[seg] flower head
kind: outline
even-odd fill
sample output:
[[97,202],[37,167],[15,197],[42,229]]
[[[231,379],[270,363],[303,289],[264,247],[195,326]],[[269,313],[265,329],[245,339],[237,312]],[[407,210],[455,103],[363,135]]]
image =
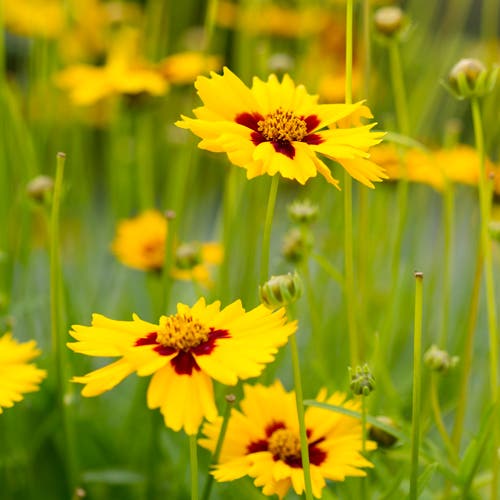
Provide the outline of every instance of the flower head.
[[[122,220],[118,225],[116,235],[111,247],[118,260],[128,267],[145,271],[161,271],[163,267],[168,230],[168,223],[165,215],[156,210],[146,210],[137,216],[129,219]],[[179,244],[176,251],[176,266],[171,271],[171,276],[175,279],[188,281],[192,280],[208,287],[213,283],[210,274],[210,267],[221,263],[223,258],[223,250],[220,244],[215,242],[208,242],[204,243]],[[192,265],[187,265],[188,256]],[[191,249],[190,256],[186,254]],[[196,249],[196,255],[192,254]]]
[[368,149],[382,140],[383,133],[370,131],[374,124],[360,125],[359,117],[371,118],[371,111],[360,102],[353,104],[318,104],[317,96],[309,95],[304,86],[295,84],[287,74],[280,82],[274,74],[265,82],[254,76],[252,88],[246,87],[242,81],[228,69],[224,68],[223,76],[211,72],[211,78],[199,77],[194,84],[205,106],[194,109],[195,119],[184,116],[176,123],[179,127],[189,129],[202,140],[198,147],[214,152],[225,152],[232,163],[247,170],[248,179],[264,174],[273,175],[280,173],[283,177],[296,180],[301,184],[320,173],[329,183],[338,186],[329,169],[317,154],[337,161],[355,178],[369,187],[373,187],[372,181],[379,181],[385,177],[384,171],[368,159]]
[[[304,490],[304,478],[300,448],[299,427],[294,393],[285,391],[280,382],[276,381],[271,387],[244,385],[245,398],[241,401],[241,411],[232,410],[219,461],[213,474],[218,481],[230,481],[248,475],[252,477],[256,486],[262,486],[264,495],[277,495],[282,499],[291,486],[299,496]],[[374,466],[361,455],[362,443],[362,432],[360,420],[342,414],[310,406],[305,412],[313,493],[319,499],[326,480],[342,481],[348,476],[366,476],[362,468]],[[204,447],[214,451],[222,420],[204,424],[203,431],[206,437],[198,442]],[[321,390],[316,400],[356,410],[360,409],[360,402],[345,401],[346,396],[338,392],[327,398],[325,390]],[[373,441],[367,441],[366,448],[372,451],[376,446]]]
[[158,324],[149,323],[134,315],[132,321],[116,321],[97,314],[93,314],[92,327],[75,325],[70,333],[78,342],[67,344],[72,351],[93,356],[110,356],[121,358],[111,364],[82,376],[74,377],[72,381],[86,384],[81,393],[88,397],[98,395],[111,389],[134,371],[140,376],[153,375],[148,389],[147,404],[150,409],[160,408],[167,427],[177,431],[183,428],[187,434],[196,434],[204,417],[211,421],[217,417],[212,379],[228,385],[235,385],[238,380],[259,376],[266,363],[272,362],[278,349],[296,329],[296,322],[287,323],[284,309],[272,312],[262,305],[246,313],[239,300],[221,310],[219,301],[208,305],[202,297],[193,307],[178,303],[176,314],[161,317]]
[[46,376],[46,371],[38,368],[33,364],[28,363],[41,353],[36,347],[35,341],[20,343],[15,340],[10,333],[6,333],[0,339],[0,414],[3,408],[13,407],[14,403],[22,400],[24,393],[37,391],[41,382]]

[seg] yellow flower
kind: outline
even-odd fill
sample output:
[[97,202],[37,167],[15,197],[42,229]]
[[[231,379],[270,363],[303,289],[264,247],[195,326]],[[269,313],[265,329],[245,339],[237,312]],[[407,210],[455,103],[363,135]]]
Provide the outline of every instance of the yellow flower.
[[57,0],[0,0],[2,4],[4,18],[7,29],[17,34],[27,36],[33,36],[47,38],[56,38],[61,32],[64,26],[64,12],[62,2]]
[[246,313],[239,300],[221,310],[219,301],[206,306],[205,299],[200,298],[193,307],[178,303],[176,314],[161,317],[158,324],[145,322],[135,315],[132,321],[116,321],[97,314],[93,314],[92,327],[75,325],[70,333],[78,342],[67,344],[73,351],[92,356],[121,357],[118,361],[80,377],[74,377],[72,381],[85,384],[81,395],[89,397],[98,395],[111,389],[134,371],[140,376],[152,375],[147,394],[147,404],[150,409],[159,408],[164,417],[166,426],[176,431],[183,429],[188,434],[196,434],[203,418],[212,421],[218,414],[214,399],[212,379],[227,385],[235,385],[239,379],[246,379],[260,375],[266,364],[273,361],[278,348],[286,343],[289,336],[296,331],[296,322],[287,323],[284,308],[272,313],[262,305]]
[[212,71],[216,71],[220,69],[222,65],[219,57],[205,55],[200,52],[189,51],[172,55],[159,62],[158,69],[163,76],[172,84],[183,84],[192,83],[198,75]]
[[41,382],[46,376],[46,371],[38,368],[33,364],[29,364],[30,361],[41,353],[36,347],[35,341],[20,343],[15,340],[10,333],[6,333],[0,339],[0,413],[3,412],[2,408],[12,407],[14,403],[22,400],[24,393],[37,391]]
[[[242,412],[232,409],[218,465],[212,473],[218,481],[231,481],[247,475],[252,477],[256,486],[262,486],[264,494],[270,496],[275,494],[283,498],[291,486],[299,496],[305,491],[300,446],[299,429],[294,392],[286,392],[280,382],[276,381],[271,387],[244,385],[244,397],[240,405]],[[359,420],[339,413],[309,406],[305,414],[311,470],[313,495],[319,499],[326,480],[342,481],[348,476],[366,476],[362,468],[374,466],[361,455],[362,445],[362,428]],[[201,446],[214,451],[223,419],[219,418],[213,422],[204,424],[203,431],[206,437],[199,440]],[[341,405],[348,409],[359,411],[360,402],[346,401],[346,395],[338,392],[327,398],[325,390],[320,390],[316,400],[335,405]],[[375,450],[376,444],[372,441],[366,441],[367,450]]]
[[309,95],[303,85],[296,86],[287,74],[280,83],[275,75],[271,75],[266,83],[255,76],[252,88],[246,87],[241,80],[225,67],[223,75],[211,74],[211,78],[199,77],[194,84],[205,106],[193,110],[197,120],[182,115],[182,120],[176,123],[179,127],[189,129],[202,140],[198,147],[214,152],[225,152],[232,163],[247,170],[248,179],[264,174],[273,175],[280,173],[283,177],[296,180],[301,184],[320,173],[330,183],[338,187],[338,181],[332,177],[330,170],[316,155],[321,154],[340,163],[353,177],[369,187],[373,187],[372,181],[380,181],[385,175],[382,169],[369,160],[368,149],[382,140],[383,133],[370,131],[374,124],[362,126],[339,126],[341,122],[347,122],[356,115],[371,117],[369,109],[360,102],[351,105],[341,104],[317,104],[317,96]]
[[[145,271],[161,271],[163,267],[166,241],[167,240],[168,226],[165,216],[156,210],[147,210],[132,218],[120,221],[117,228],[117,233],[111,247],[117,259],[125,265],[132,268]],[[207,287],[211,286],[210,268],[221,263],[223,259],[223,250],[221,245],[215,242],[180,244],[176,250],[176,266],[171,272],[172,278],[180,280],[195,281]],[[189,264],[181,262],[183,257],[181,253],[187,251],[191,254]]]
[[141,59],[138,50],[138,32],[132,28],[122,31],[111,48],[106,64],[102,66],[95,66],[84,64],[77,64],[67,68],[56,75],[56,82],[58,86],[69,91],[70,98],[75,105],[86,106],[93,104],[105,98],[115,95],[136,95],[146,93],[155,96],[164,95],[168,89],[168,83],[154,67]]

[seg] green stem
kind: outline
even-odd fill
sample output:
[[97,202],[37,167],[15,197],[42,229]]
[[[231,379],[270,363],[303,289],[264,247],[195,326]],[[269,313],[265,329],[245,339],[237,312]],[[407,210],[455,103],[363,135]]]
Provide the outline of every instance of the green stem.
[[362,0],[362,32],[364,51],[364,64],[363,68],[364,82],[364,99],[369,100],[370,94],[371,57],[371,25],[372,21],[371,16],[371,11],[370,0]]
[[[478,98],[474,96],[471,100],[471,106],[476,147],[480,161],[480,174],[479,191],[481,218],[481,240],[484,257],[484,267],[489,337],[489,354],[491,401],[494,406],[494,422],[498,422],[498,395],[499,390],[498,381],[498,347],[497,320],[491,243],[488,228],[491,212],[491,198],[492,190],[487,178],[485,159],[484,138],[480,106]],[[493,452],[491,492],[491,498],[496,500],[499,470],[499,459],[497,451],[499,447],[499,434],[498,423],[492,429]]]
[[[361,395],[362,405],[361,419],[362,431],[362,452],[363,456],[366,456],[367,427],[367,416],[366,399],[366,395]],[[361,499],[364,500],[367,498],[366,483],[366,478],[361,478]]]
[[352,104],[352,77],[353,55],[353,18],[354,0],[347,0],[346,7],[346,41],[345,74],[345,100],[346,104]]
[[175,246],[177,234],[176,233],[176,213],[168,209],[165,214],[166,221],[168,225],[167,228],[167,237],[165,243],[165,250],[162,274],[162,296],[161,305],[164,309],[164,311],[168,311],[169,309],[170,298],[173,281],[171,274],[174,265],[175,255]]
[[60,208],[66,155],[58,152],[52,202],[50,221],[50,294],[51,328],[52,347],[55,358],[55,369],[57,396],[62,428],[62,437],[64,449],[64,462],[66,466],[70,495],[77,488],[77,472],[75,446],[68,406],[66,400],[66,372],[65,339],[62,333],[63,329],[64,305],[63,301],[60,253],[60,237],[59,230]]
[[431,405],[434,420],[436,427],[445,446],[451,462],[456,464],[457,460],[457,456],[443,421],[439,401],[437,383],[436,379],[437,375],[434,371],[431,375],[430,387]]
[[[234,396],[229,393],[226,397],[226,404],[225,408],[222,422],[214,453],[212,458],[211,465],[215,465],[218,464],[228,426],[231,408],[234,401]],[[213,475],[209,473],[206,481],[202,495],[202,500],[209,500],[214,479]]]
[[410,488],[409,497],[410,500],[416,500],[418,496],[417,485],[418,479],[419,454],[421,399],[421,383],[422,373],[421,366],[422,356],[421,352],[422,348],[422,326],[423,304],[423,273],[417,271],[415,274],[416,281],[415,304],[414,331],[413,366],[413,385],[412,408],[411,450]]
[[395,102],[395,109],[398,125],[399,132],[405,136],[409,136],[410,130],[406,91],[403,75],[403,70],[401,60],[398,40],[396,39],[391,40],[389,48],[390,66],[391,79]]
[[298,349],[296,337],[296,333],[290,336],[290,343],[292,363],[297,412],[299,424],[301,451],[302,466],[304,473],[305,495],[307,500],[313,500],[311,476],[310,471],[309,450],[306,426],[305,423],[305,415],[303,401],[303,396]]
[[190,463],[191,491],[191,500],[198,500],[199,496],[198,491],[198,463],[197,448],[196,435],[189,435],[189,441]]
[[208,0],[207,5],[204,24],[204,52],[208,55],[210,52],[212,43],[215,24],[218,6],[218,0]]
[[477,250],[476,267],[474,277],[467,327],[466,336],[462,354],[460,358],[462,367],[461,375],[459,385],[459,393],[454,425],[452,433],[452,440],[456,454],[460,451],[461,440],[467,405],[468,383],[472,365],[474,341],[478,311],[480,291],[482,277],[483,259],[481,245],[479,245]]
[[275,174],[272,178],[268,199],[262,243],[261,268],[260,271],[260,284],[263,284],[269,277],[269,258],[270,248],[271,232],[275,206],[279,182],[279,175]]
[[441,348],[446,349],[448,341],[448,330],[450,306],[451,288],[451,273],[453,257],[452,248],[453,244],[454,224],[454,186],[447,180],[444,195],[444,208],[443,212],[444,218],[444,242],[443,285],[443,305],[441,327],[439,342]]

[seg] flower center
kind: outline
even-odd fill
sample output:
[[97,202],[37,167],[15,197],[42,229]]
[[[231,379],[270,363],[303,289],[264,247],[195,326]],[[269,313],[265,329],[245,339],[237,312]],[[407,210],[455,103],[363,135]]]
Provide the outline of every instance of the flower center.
[[186,352],[209,340],[210,329],[189,315],[185,314],[175,314],[161,319],[157,334],[156,341],[163,346]]
[[269,114],[262,120],[258,121],[258,131],[269,141],[280,141],[285,142],[301,141],[307,134],[307,125],[305,121],[297,116],[291,111],[284,111],[281,107]]
[[278,429],[270,436],[268,443],[268,451],[272,453],[274,458],[287,462],[291,458],[300,458],[300,440],[298,436],[290,430],[284,429]]

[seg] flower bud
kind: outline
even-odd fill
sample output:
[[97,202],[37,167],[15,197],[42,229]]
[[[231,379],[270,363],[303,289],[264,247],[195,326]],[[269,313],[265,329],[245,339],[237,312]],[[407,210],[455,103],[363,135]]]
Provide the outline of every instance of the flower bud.
[[459,99],[483,96],[491,92],[495,84],[498,68],[489,71],[482,62],[476,59],[466,59],[459,60],[451,70],[448,77],[449,90]]
[[499,242],[500,242],[500,220],[496,220],[494,221],[490,221],[488,228],[491,238]]
[[292,221],[298,224],[310,224],[316,221],[318,213],[318,206],[313,204],[307,199],[301,201],[295,201],[287,206],[288,213]]
[[456,356],[451,357],[447,352],[439,349],[436,345],[432,345],[427,351],[424,355],[424,361],[432,370],[443,373],[447,372],[450,368],[454,368],[458,364],[459,358]]
[[293,274],[289,273],[285,275],[273,276],[259,288],[260,301],[268,308],[273,309],[289,305],[299,299],[302,293],[302,283],[297,273]]
[[351,368],[349,368],[350,378],[351,376],[350,388],[354,394],[359,395],[368,396],[370,392],[375,391],[375,380],[367,364],[366,363],[363,367],[357,366],[355,372],[353,373]]
[[[397,438],[393,435],[381,428],[374,425],[370,425],[368,435],[370,439],[376,442],[380,447],[387,448],[391,447],[397,442]],[[376,419],[387,426],[396,427],[395,423],[390,417],[384,416],[377,416]]]
[[299,263],[309,254],[313,246],[313,238],[309,231],[302,231],[298,228],[294,227],[286,233],[283,241],[282,252],[285,259],[293,263]]
[[29,197],[30,197],[37,202],[41,203],[48,199],[48,198],[52,192],[54,186],[54,182],[52,178],[44,175],[39,175],[31,180],[26,187],[26,191]]
[[401,8],[394,6],[388,6],[377,9],[374,15],[374,21],[376,29],[382,34],[391,37],[399,33],[406,23],[405,17]]
[[176,249],[175,258],[175,265],[178,269],[185,270],[191,270],[202,262],[201,249],[200,244],[196,242],[182,244]]

